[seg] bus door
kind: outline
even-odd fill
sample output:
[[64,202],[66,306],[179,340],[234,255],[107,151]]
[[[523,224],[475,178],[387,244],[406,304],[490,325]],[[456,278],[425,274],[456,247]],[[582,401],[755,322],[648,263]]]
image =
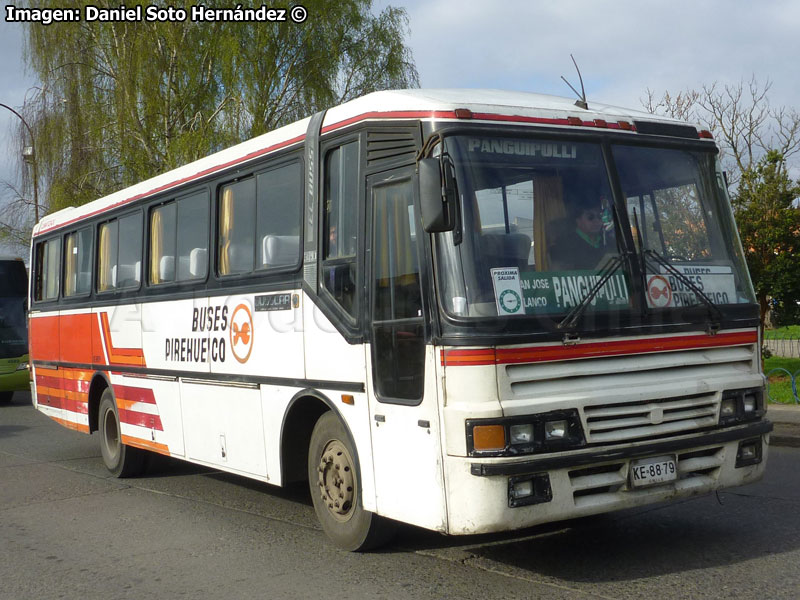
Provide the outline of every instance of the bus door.
[[420,282],[421,228],[417,228],[414,168],[410,166],[371,176],[367,181],[367,197],[371,212],[372,235],[370,242],[370,344],[367,350],[371,367],[368,379],[374,468],[378,514],[441,531],[446,527],[441,450],[433,348],[425,343],[425,329]]

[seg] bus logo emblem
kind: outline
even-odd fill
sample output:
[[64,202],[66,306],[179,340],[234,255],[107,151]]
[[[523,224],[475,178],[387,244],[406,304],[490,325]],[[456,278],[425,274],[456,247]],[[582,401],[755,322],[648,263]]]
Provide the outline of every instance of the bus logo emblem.
[[240,304],[233,311],[229,333],[232,352],[237,361],[243,364],[247,362],[252,351],[254,338],[254,332],[251,312],[248,306],[244,304]]
[[656,308],[663,308],[671,305],[672,299],[672,291],[669,282],[662,276],[656,275],[649,278],[647,285],[647,293],[650,306]]

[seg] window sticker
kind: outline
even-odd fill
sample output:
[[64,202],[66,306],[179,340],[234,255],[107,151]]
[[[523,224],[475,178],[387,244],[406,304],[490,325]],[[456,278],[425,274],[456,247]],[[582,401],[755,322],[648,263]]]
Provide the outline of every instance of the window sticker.
[[[601,278],[597,271],[592,270],[519,273],[519,269],[515,267],[491,269],[498,314],[502,316],[512,315],[565,313],[579,305]],[[610,277],[598,291],[590,302],[592,309],[601,311],[626,309],[630,307],[630,295],[625,276],[621,273],[616,273]]]
[[[675,269],[684,275],[695,286],[715,304],[729,304],[738,302],[734,275],[731,266],[693,265],[672,265]],[[694,306],[701,303],[691,286],[661,266],[658,273],[648,272],[647,277],[647,303],[650,308],[669,308]]]
[[525,314],[522,290],[520,286],[520,278],[519,269],[515,267],[513,268],[492,268],[491,272],[494,288],[498,314],[502,316],[509,315],[521,315]]

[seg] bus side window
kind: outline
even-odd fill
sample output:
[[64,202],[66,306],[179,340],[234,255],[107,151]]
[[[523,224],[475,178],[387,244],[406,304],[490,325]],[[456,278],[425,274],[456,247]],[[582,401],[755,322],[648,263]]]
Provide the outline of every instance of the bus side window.
[[358,223],[358,169],[359,157],[358,142],[353,141],[337,148],[327,154],[325,162],[325,172],[324,203],[322,284],[348,314],[355,317],[357,309],[356,278]]
[[224,186],[220,195],[219,224],[218,268],[220,275],[241,274],[251,272],[254,266],[255,204],[255,178],[250,178]]
[[149,280],[151,284],[160,284],[172,282],[175,278],[175,260],[177,208],[176,203],[172,202],[153,209],[150,218],[150,273]]
[[294,162],[257,175],[257,228],[258,254],[257,269],[268,269],[277,267],[298,266],[300,259],[300,223],[302,207],[302,179],[299,162]]
[[142,217],[140,212],[119,219],[118,263],[116,277],[116,287],[120,289],[125,288],[137,288],[141,281],[142,239]]
[[177,281],[185,281],[205,278],[207,269],[209,218],[209,205],[206,191],[177,200],[177,254],[178,258],[177,271]]
[[98,261],[98,281],[97,288],[99,292],[111,291],[116,288],[117,264],[118,245],[119,239],[118,231],[119,223],[117,219],[106,223],[101,224],[99,228]]
[[61,269],[61,241],[59,237],[39,244],[36,248],[36,253],[35,266],[36,276],[34,294],[34,299],[38,301],[54,300],[58,297],[59,285],[59,276]]
[[65,297],[88,294],[91,290],[92,239],[92,231],[89,226],[76,232],[68,234],[65,239],[65,256],[64,293]]

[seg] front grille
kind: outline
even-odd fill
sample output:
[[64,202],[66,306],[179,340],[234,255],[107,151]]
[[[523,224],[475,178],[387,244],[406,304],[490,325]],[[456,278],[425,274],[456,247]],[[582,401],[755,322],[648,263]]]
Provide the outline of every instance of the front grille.
[[532,407],[533,403],[543,411],[567,407],[579,408],[587,444],[625,443],[688,433],[717,425],[720,399],[719,387],[738,380],[752,379],[754,362],[757,358],[756,346],[751,344],[737,347],[708,348],[611,357],[606,356],[505,365],[498,365],[498,385],[506,415],[513,416],[536,412]]
[[569,472],[569,479],[574,503],[577,508],[618,503],[630,496],[645,495],[662,490],[666,487],[672,487],[678,490],[685,490],[707,485],[717,480],[720,469],[724,462],[724,446],[717,446],[677,454],[678,480],[640,489],[632,489],[629,484],[629,476],[630,462],[626,460],[576,469]]
[[636,402],[588,406],[584,408],[587,443],[610,443],[655,437],[700,429],[713,426],[718,422],[719,395],[711,394]]

